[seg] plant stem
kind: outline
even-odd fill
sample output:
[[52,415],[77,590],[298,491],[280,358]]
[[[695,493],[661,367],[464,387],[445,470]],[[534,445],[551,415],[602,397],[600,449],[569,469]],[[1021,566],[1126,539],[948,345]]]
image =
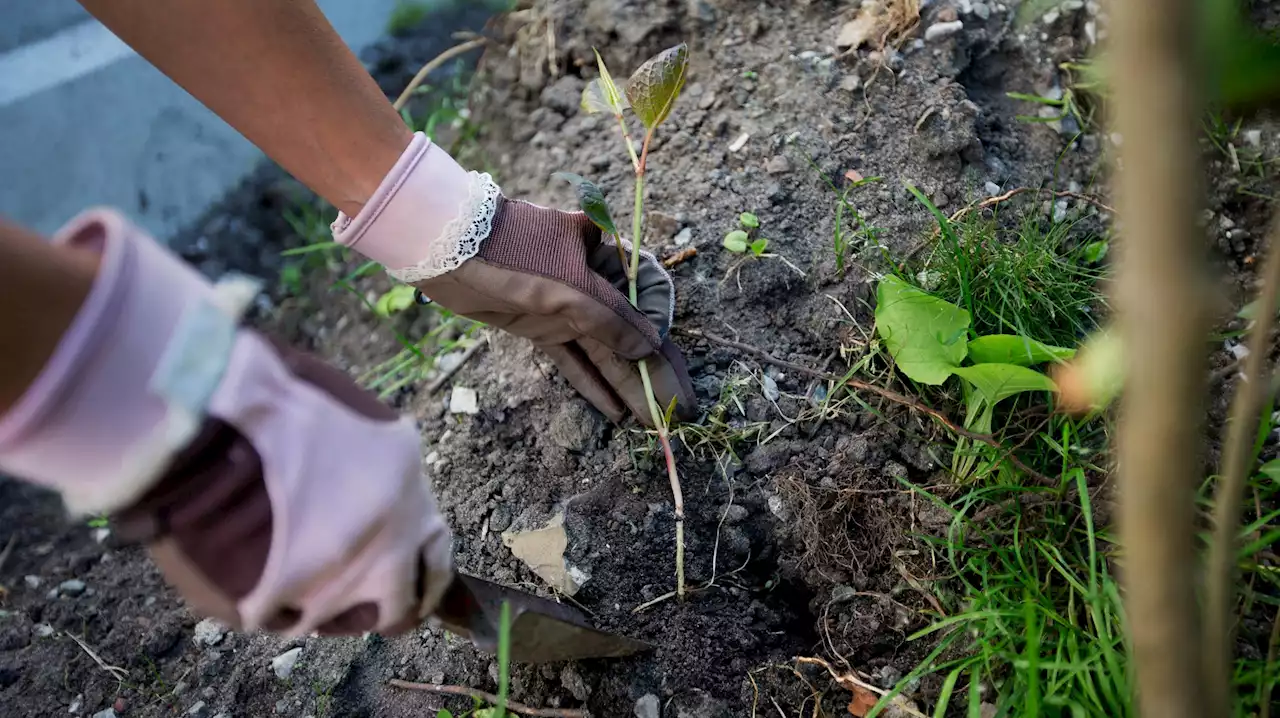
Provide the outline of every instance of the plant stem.
[[631,160],[633,165],[633,170],[639,171],[640,167],[639,160],[634,145],[622,114],[615,114]]
[[1214,495],[1214,533],[1207,566],[1205,624],[1207,669],[1212,670],[1211,697],[1221,705],[1229,698],[1230,669],[1232,662],[1236,590],[1237,555],[1243,495],[1254,457],[1252,450],[1259,416],[1266,398],[1264,377],[1269,351],[1270,336],[1275,312],[1267,309],[1275,306],[1280,289],[1280,219],[1272,230],[1263,282],[1256,304],[1259,308],[1248,346],[1250,352],[1245,361],[1244,377],[1237,383],[1226,439],[1219,483]]
[[[638,364],[652,421],[658,433],[664,456],[674,501],[676,528],[676,560],[677,596],[681,599],[685,597],[683,528],[684,510],[682,489],[664,415],[656,400],[646,360],[641,359]],[[643,204],[644,174],[648,151],[653,134],[652,128],[646,133],[640,158],[635,164],[635,193],[633,215],[633,232],[631,262],[627,273],[629,284],[629,298],[633,306],[638,307],[638,290],[637,283],[643,222]],[[634,158],[634,150],[624,128],[624,136]]]

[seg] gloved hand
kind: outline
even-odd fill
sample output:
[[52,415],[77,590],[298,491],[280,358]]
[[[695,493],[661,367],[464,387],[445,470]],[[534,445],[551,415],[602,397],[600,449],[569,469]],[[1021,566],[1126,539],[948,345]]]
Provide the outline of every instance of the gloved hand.
[[420,435],[411,420],[401,419],[342,374],[311,357],[275,345],[237,323],[256,288],[243,282],[212,285],[114,212],[93,211],[73,220],[54,241],[97,249],[103,257],[93,289],[40,376],[8,414],[0,417],[0,469],[59,491],[74,514],[112,513],[121,536],[146,542],[162,572],[196,610],[248,630],[263,628],[291,634],[405,630],[434,608],[451,579],[450,535],[421,470]]
[[674,283],[658,261],[646,253],[640,264],[637,311],[626,298],[627,280],[613,238],[608,238],[580,212],[564,212],[505,198],[488,174],[468,173],[420,132],[356,218],[340,215],[334,226],[335,239],[386,266],[391,274],[452,311],[527,338],[546,352],[578,391],[613,421],[623,420],[627,408],[646,425],[653,423],[635,360],[646,358],[659,404],[663,411],[675,397],[678,417],[689,418],[696,412],[696,400],[682,354],[668,336],[674,309]]

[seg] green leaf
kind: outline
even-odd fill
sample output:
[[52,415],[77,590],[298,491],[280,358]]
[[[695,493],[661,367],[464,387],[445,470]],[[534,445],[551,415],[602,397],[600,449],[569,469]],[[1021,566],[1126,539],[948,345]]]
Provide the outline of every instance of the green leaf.
[[760,225],[759,219],[754,213],[744,212],[740,216],[740,223],[744,228],[753,229],[758,228]]
[[580,208],[592,222],[605,232],[616,236],[619,234],[609,212],[608,206],[603,193],[598,186],[579,175],[567,172],[557,172],[551,176],[566,181],[573,185],[577,192]]
[[436,718],[454,718],[453,714],[448,710],[446,709],[442,709],[437,712]]
[[875,312],[877,330],[898,366],[908,377],[920,383],[934,385],[942,384],[960,364],[967,354],[967,343],[964,338],[971,321],[970,314],[954,305],[925,293],[897,277],[890,275],[881,280],[877,290],[877,306]]
[[1280,459],[1274,459],[1267,462],[1259,468],[1259,472],[1275,481],[1280,481]]
[[1088,244],[1084,247],[1082,255],[1085,261],[1091,264],[1096,264],[1106,257],[1109,251],[1109,242],[1104,240],[1100,240]]
[[760,238],[751,243],[750,248],[754,256],[758,257],[762,256],[768,246],[769,240],[764,238]]
[[647,61],[631,76],[626,89],[626,95],[634,111],[648,130],[652,131],[668,117],[685,82],[688,60],[688,46],[684,43],[666,50]]
[[740,253],[746,252],[748,248],[747,240],[748,236],[746,232],[741,230],[735,230],[728,233],[723,242],[723,246],[731,252]]
[[968,341],[968,357],[974,364],[1001,363],[1026,366],[1069,359],[1075,355],[1075,349],[1052,346],[1018,335],[987,335]]
[[1048,376],[1022,366],[1011,364],[990,363],[964,367],[956,367],[953,372],[971,383],[988,406],[994,406],[1004,399],[1023,392],[1034,391],[1054,391],[1057,387]]
[[375,313],[382,317],[386,317],[409,308],[415,303],[415,288],[410,285],[397,285],[380,296],[375,304]]
[[591,112],[587,107],[587,92],[591,90],[591,85],[597,85],[600,93],[599,99],[603,102],[603,107],[600,111],[608,111],[620,116],[630,106],[627,98],[617,86],[599,52],[593,48],[597,61],[600,77],[588,85],[584,91],[583,102],[583,108]]

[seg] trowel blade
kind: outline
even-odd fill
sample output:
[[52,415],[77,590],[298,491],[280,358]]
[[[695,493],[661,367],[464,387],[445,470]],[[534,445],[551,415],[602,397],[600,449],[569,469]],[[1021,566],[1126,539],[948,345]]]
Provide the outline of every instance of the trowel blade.
[[596,630],[590,626],[580,612],[570,607],[521,591],[463,574],[455,574],[454,580],[434,615],[447,630],[470,639],[479,648],[496,654],[503,601],[509,602],[511,619],[510,642],[511,661],[521,663],[544,663],[604,657],[618,657],[652,649],[651,645],[637,640]]

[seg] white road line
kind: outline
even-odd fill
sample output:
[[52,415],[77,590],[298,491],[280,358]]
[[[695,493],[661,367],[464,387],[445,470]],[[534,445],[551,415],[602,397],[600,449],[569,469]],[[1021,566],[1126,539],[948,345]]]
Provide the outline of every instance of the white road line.
[[0,108],[80,77],[132,55],[133,51],[97,20],[88,20],[61,31],[47,38],[15,49],[0,55]]

